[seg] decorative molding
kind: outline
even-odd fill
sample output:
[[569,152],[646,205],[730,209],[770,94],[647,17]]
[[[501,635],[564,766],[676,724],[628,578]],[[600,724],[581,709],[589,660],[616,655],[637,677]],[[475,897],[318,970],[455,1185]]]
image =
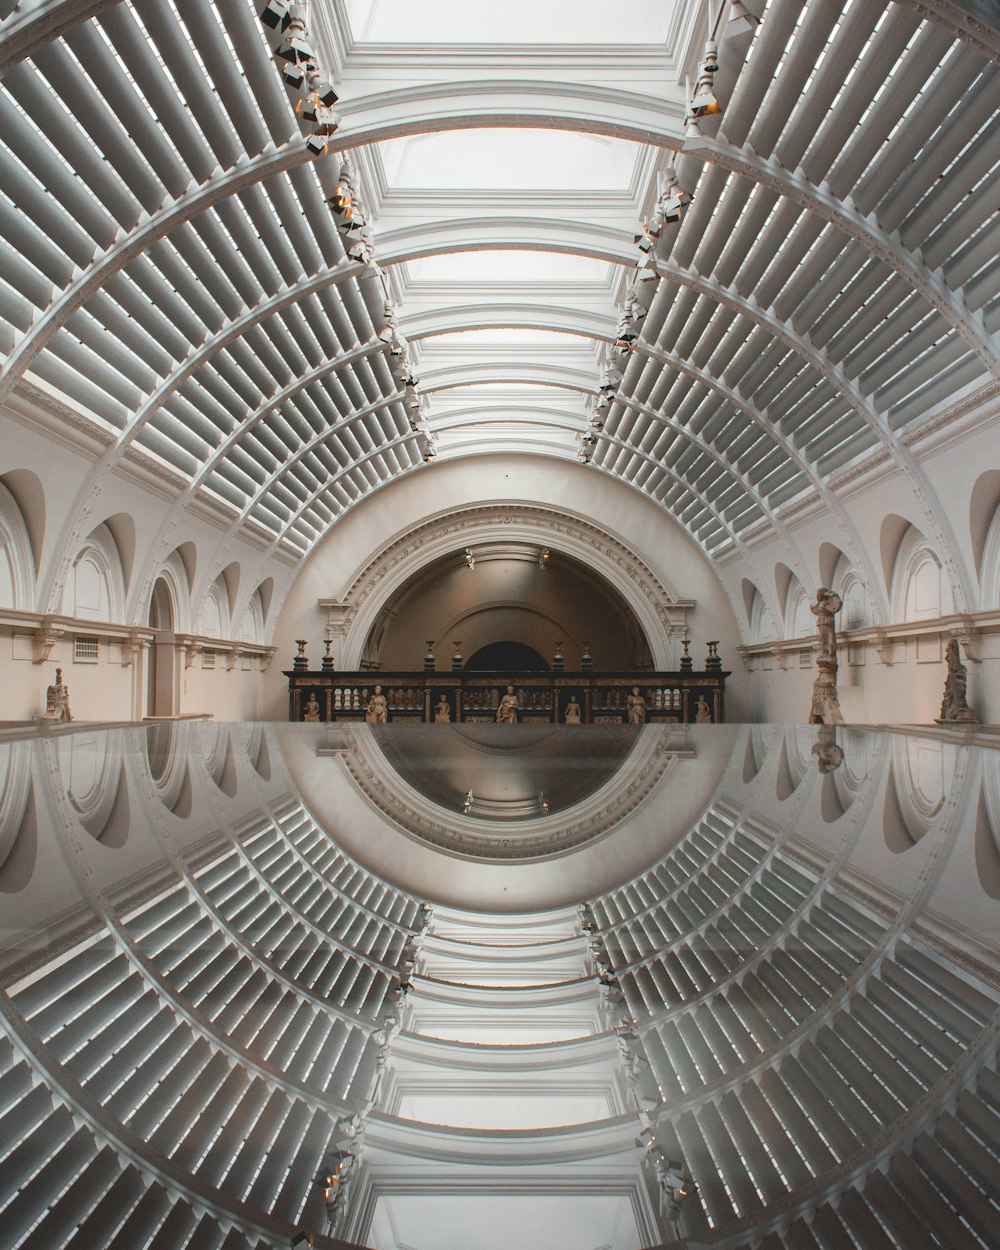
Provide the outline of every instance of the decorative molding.
[[350,668],[360,660],[361,647],[380,606],[411,575],[444,551],[482,543],[483,532],[495,531],[524,534],[592,563],[593,569],[621,592],[627,583],[630,593],[625,596],[638,615],[659,667],[672,668],[671,641],[695,605],[695,600],[680,598],[671,587],[666,586],[644,560],[605,530],[583,518],[541,506],[524,504],[489,503],[440,514],[393,540],[355,575],[342,599],[320,599],[319,606],[327,612],[329,636],[344,638],[343,667]]

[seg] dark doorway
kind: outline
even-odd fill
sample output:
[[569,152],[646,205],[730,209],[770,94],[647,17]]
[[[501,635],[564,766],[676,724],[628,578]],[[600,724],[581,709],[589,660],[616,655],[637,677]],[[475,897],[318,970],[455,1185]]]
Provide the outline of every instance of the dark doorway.
[[487,645],[479,650],[465,663],[465,670],[500,672],[518,672],[549,671],[549,665],[537,651],[525,644],[512,641],[503,641]]

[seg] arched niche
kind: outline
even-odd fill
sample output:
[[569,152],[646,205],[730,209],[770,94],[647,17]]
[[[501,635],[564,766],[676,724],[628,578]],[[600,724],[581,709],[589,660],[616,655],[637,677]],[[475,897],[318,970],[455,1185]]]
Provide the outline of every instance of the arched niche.
[[125,608],[125,576],[118,547],[112,532],[106,523],[102,523],[89,534],[73,558],[63,592],[63,614],[83,620],[108,622],[124,620]]
[[650,644],[633,609],[602,576],[559,549],[511,540],[471,546],[471,567],[463,549],[443,555],[413,573],[385,602],[365,641],[364,662],[388,670],[419,670],[428,641],[433,647],[440,667],[446,667],[457,642],[465,659],[503,643],[538,655],[547,669],[560,648],[567,669],[579,669],[587,647],[596,669],[608,671],[652,668]]
[[[986,608],[997,606],[1000,590],[996,579],[997,568],[1000,564],[1000,470],[988,470],[977,478],[970,496],[969,516],[970,536],[974,565],[982,586],[981,607]],[[987,573],[987,564],[992,566]]]
[[[645,641],[653,668],[670,670],[680,657],[676,639],[685,628],[686,614],[694,605],[665,584],[633,551],[589,521],[535,505],[486,504],[437,516],[390,542],[353,579],[343,600],[344,630],[342,668],[357,668],[376,651],[384,668],[390,667],[382,649],[393,623],[388,615],[427,569],[448,564],[452,573],[471,578],[480,570],[480,561],[512,551],[527,563],[529,556],[541,577],[546,571],[537,567],[544,551],[589,573],[595,592],[624,607],[638,638]],[[409,641],[405,668],[420,667],[427,640],[438,635],[417,630]],[[577,624],[551,639],[568,645],[592,642],[589,623]],[[470,569],[464,555],[466,546],[472,550],[476,568]],[[576,652],[565,651],[567,668],[576,663]]]
[[815,631],[814,618],[810,609],[810,598],[806,590],[796,578],[790,585],[786,605],[785,637],[796,638],[812,635]]
[[219,579],[210,587],[204,598],[201,615],[201,633],[209,637],[221,639],[229,637],[229,608],[227,591],[220,575]]
[[10,471],[0,476],[0,483],[13,499],[26,532],[35,577],[40,570],[45,533],[46,513],[45,497],[41,481],[34,472],[24,469]]
[[895,621],[908,621],[931,620],[954,611],[951,589],[940,557],[923,534],[914,526],[909,526],[902,537],[894,560],[890,600]]
[[33,605],[35,576],[35,569],[28,530],[18,502],[0,478],[0,608],[9,608],[17,610],[30,610]]
[[169,574],[161,573],[153,583],[148,608],[147,623],[154,632],[153,642],[148,651],[146,714],[152,717],[170,716],[175,714],[178,701],[175,633],[177,622],[176,586]]

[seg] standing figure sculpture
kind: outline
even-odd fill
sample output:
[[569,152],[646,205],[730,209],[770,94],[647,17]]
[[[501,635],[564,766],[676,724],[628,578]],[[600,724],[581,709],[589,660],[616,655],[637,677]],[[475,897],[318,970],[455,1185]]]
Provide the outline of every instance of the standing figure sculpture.
[[638,686],[634,686],[627,700],[627,720],[630,725],[641,725],[645,723],[646,717],[646,704]]
[[56,668],[55,683],[48,686],[46,693],[46,710],[41,719],[46,722],[51,723],[69,722],[73,719],[68,700],[68,687],[62,683],[62,668]]
[[386,724],[388,707],[380,685],[376,685],[374,692],[367,705],[365,715],[366,722],[370,724]]
[[439,697],[438,703],[434,708],[434,719],[435,723],[450,723],[451,719],[451,710],[446,697],[443,693]]
[[564,719],[564,723],[569,724],[582,724],[582,719],[581,708],[577,700],[574,695],[570,700],[566,707]]
[[957,724],[978,724],[978,718],[967,702],[967,669],[961,659],[958,641],[953,637],[947,644],[945,654],[947,673],[940,714],[936,721],[938,725]]
[[699,694],[695,712],[695,722],[700,724],[713,723],[712,710],[702,694]]
[[501,699],[496,712],[496,722],[504,724],[516,724],[518,720],[518,702],[512,686],[507,686],[506,692]]
[[818,640],[817,666],[819,674],[814,682],[808,724],[842,724],[843,720],[837,689],[837,673],[838,669],[834,616],[843,606],[841,597],[827,588],[821,586],[817,591],[815,603],[809,606],[816,619]]

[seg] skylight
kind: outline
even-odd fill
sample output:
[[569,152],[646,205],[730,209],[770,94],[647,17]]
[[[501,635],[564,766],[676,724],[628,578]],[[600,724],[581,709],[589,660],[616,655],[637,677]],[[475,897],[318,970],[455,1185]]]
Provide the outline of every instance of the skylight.
[[549,252],[501,250],[478,250],[418,259],[407,264],[408,277],[414,282],[498,282],[503,283],[540,282],[571,283],[575,282],[604,284],[608,281],[610,268],[608,263],[591,258]]
[[493,190],[506,192],[516,208],[519,193],[524,190],[555,191],[592,190],[598,186],[604,191],[628,191],[642,147],[629,141],[555,130],[510,128],[486,128],[470,130],[460,130],[385,141],[379,149],[390,193],[399,190]]
[[554,44],[609,45],[664,43],[680,4],[669,0],[637,0],[629,6],[610,5],[604,0],[575,0],[570,8],[553,0],[508,0],[502,5],[490,0],[437,0],[432,4],[416,4],[411,0],[354,0],[349,5],[349,19],[355,39],[362,43],[537,45]]

